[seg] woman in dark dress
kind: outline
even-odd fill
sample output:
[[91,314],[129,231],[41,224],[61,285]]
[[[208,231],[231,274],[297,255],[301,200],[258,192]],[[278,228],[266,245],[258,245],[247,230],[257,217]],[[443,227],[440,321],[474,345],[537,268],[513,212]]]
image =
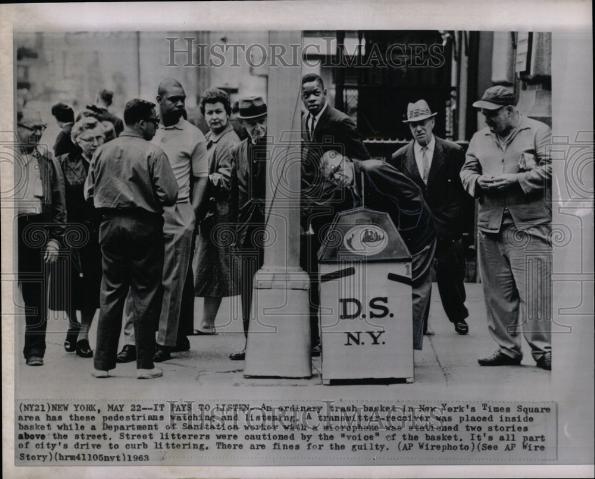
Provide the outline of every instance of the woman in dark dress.
[[[85,200],[83,192],[90,163],[96,149],[104,143],[104,127],[96,118],[84,117],[74,124],[71,135],[74,144],[78,146],[78,150],[58,157],[64,175],[67,213],[67,227],[64,241],[70,252],[70,291],[66,295],[64,308],[69,320],[69,328],[64,345],[66,351],[73,352],[82,357],[92,357],[93,353],[90,347],[88,339],[89,330],[96,310],[99,306],[99,296],[101,277],[101,254],[98,242],[98,219],[97,214],[91,202]],[[81,312],[81,323],[77,321],[77,310]]]

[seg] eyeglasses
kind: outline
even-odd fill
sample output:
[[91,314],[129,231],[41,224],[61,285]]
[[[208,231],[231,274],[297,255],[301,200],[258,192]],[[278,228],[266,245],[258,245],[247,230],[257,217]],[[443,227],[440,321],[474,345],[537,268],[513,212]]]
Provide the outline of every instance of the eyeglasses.
[[344,172],[343,170],[345,166],[346,162],[345,163],[345,158],[343,155],[340,162],[339,162],[333,167],[328,170],[328,178],[332,180],[333,180],[338,176],[343,176]]
[[39,131],[43,132],[46,130],[47,126],[45,125],[39,125],[31,126],[25,125],[21,123],[18,123],[17,126],[23,128],[24,128],[30,131]]

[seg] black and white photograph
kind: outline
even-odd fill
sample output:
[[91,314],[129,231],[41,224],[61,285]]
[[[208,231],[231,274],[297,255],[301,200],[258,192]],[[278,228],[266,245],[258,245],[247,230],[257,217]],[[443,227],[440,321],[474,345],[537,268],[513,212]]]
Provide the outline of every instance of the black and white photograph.
[[[307,2],[199,2],[99,4],[14,4],[3,7],[0,95],[5,106],[0,127],[2,278],[3,469],[5,477],[592,477],[593,471],[593,110],[591,4],[572,0],[565,11],[553,2],[506,2],[483,5],[462,1],[441,19],[432,14],[445,8],[436,2]],[[512,5],[536,19],[519,21]]]

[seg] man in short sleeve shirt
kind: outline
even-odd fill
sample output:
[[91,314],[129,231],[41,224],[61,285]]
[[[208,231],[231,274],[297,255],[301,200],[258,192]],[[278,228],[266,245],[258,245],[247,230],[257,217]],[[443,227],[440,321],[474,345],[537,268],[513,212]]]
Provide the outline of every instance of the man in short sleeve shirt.
[[[172,349],[180,350],[189,349],[185,328],[181,328],[180,319],[182,311],[183,295],[191,262],[193,238],[196,216],[205,192],[208,176],[208,164],[206,142],[203,133],[184,118],[186,96],[182,85],[174,79],[166,79],[159,84],[157,100],[161,117],[161,124],[152,142],[164,149],[179,186],[177,205],[164,209],[164,223],[165,257],[163,275],[163,294],[162,307],[157,336],[157,350],[154,359],[159,362],[170,359],[170,353]],[[186,288],[189,293],[193,296],[193,288]]]

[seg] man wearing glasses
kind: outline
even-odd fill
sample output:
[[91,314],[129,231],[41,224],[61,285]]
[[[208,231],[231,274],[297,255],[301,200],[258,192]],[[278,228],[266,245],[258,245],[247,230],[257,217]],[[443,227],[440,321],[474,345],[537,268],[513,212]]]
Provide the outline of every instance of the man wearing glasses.
[[[201,131],[185,119],[186,112],[185,107],[186,94],[181,84],[176,79],[164,79],[158,86],[157,99],[161,120],[152,142],[164,151],[174,173],[178,186],[178,196],[176,204],[165,207],[163,211],[164,224],[163,229],[165,251],[162,282],[163,292],[162,306],[157,329],[157,346],[154,358],[155,362],[162,362],[171,359],[171,352],[187,351],[191,348],[186,334],[191,334],[193,329],[194,297],[194,287],[191,267],[192,249],[196,218],[204,196],[208,179],[208,164],[206,140]],[[129,319],[125,330],[126,344],[118,356],[119,363],[134,360],[134,332],[129,326]],[[127,306],[127,317],[130,312]]]
[[424,199],[422,191],[416,183],[387,163],[377,160],[360,161],[351,159],[336,151],[327,151],[321,158],[320,169],[321,177],[343,193],[346,199],[343,209],[364,206],[374,210],[388,213],[412,256],[413,348],[421,351],[423,344],[423,330],[429,313],[431,286],[431,266],[436,247],[435,231],[431,212]]
[[96,152],[87,178],[86,195],[93,198],[94,206],[101,212],[100,241],[102,256],[102,280],[100,298],[100,310],[93,376],[100,378],[109,377],[109,371],[115,368],[118,343],[121,328],[122,314],[127,294],[134,323],[137,372],[138,379],[148,379],[162,376],[162,371],[154,366],[153,359],[155,343],[154,333],[161,306],[161,283],[164,250],[162,213],[164,208],[175,204],[178,193],[178,185],[164,150],[149,142],[155,134],[159,121],[153,103],[138,99],[127,102],[124,113],[125,129],[119,137],[103,145]]
[[26,327],[25,331],[24,356],[28,366],[42,366],[46,347],[45,337],[47,324],[47,279],[48,265],[57,261],[65,226],[66,214],[63,179],[60,168],[49,152],[38,145],[46,126],[38,114],[18,112],[17,117],[17,138],[18,142],[15,153],[15,205],[17,210],[18,252],[18,279],[25,306]]

